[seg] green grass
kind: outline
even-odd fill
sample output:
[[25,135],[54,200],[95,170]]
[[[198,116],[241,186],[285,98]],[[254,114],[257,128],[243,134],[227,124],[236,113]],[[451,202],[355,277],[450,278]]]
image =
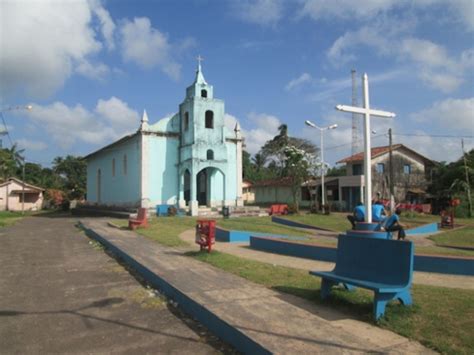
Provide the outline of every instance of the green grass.
[[[155,217],[148,220],[149,228],[139,228],[136,230],[139,234],[143,235],[164,245],[173,247],[182,246],[188,246],[189,244],[179,238],[179,234],[187,230],[195,228],[196,222],[196,218],[190,217]],[[124,220],[113,220],[114,225],[125,228],[128,226],[128,221]]]
[[284,218],[293,221],[310,225],[315,226],[326,229],[339,232],[343,232],[350,228],[350,224],[346,217],[349,213],[332,213],[328,215],[316,214],[308,214],[294,215],[284,216]]
[[238,217],[240,218],[220,219],[216,221],[218,226],[228,230],[235,230],[250,231],[264,233],[285,235],[296,236],[305,236],[310,233],[300,229],[277,224],[272,222],[270,217]]
[[[474,291],[457,289],[456,290],[438,287],[415,285],[412,291],[414,302],[413,307],[404,307],[395,302],[390,303],[387,307],[385,317],[377,324],[381,327],[418,341],[443,353],[471,354],[474,350],[474,306],[472,301],[474,297]],[[317,304],[321,304],[348,312],[357,318],[372,323],[372,312],[373,294],[360,288],[355,292],[350,292],[340,289],[335,289],[328,301],[321,301],[319,297],[320,279],[309,275],[306,271],[244,259],[224,253],[190,252],[187,255],[254,282],[278,291],[294,295],[308,300]]]
[[20,212],[1,211],[0,214],[0,227],[4,227],[12,225],[16,222],[24,217]]
[[450,231],[447,231],[441,234],[433,235],[429,237],[432,240],[439,246],[446,246],[462,248],[471,248],[474,252],[474,224]]

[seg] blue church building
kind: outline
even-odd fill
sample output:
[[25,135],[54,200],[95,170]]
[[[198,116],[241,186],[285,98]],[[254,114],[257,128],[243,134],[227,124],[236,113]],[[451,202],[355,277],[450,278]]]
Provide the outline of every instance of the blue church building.
[[225,110],[223,100],[214,98],[213,86],[206,83],[199,61],[194,82],[186,90],[185,100],[179,105],[179,111],[171,117],[163,119],[154,124],[150,124],[145,110],[137,131],[86,156],[87,164],[87,203],[105,206],[136,207],[152,208],[158,204],[169,204],[188,209],[191,215],[198,215],[199,207],[242,206],[242,149],[243,141],[238,123],[233,131],[228,130],[224,123]]

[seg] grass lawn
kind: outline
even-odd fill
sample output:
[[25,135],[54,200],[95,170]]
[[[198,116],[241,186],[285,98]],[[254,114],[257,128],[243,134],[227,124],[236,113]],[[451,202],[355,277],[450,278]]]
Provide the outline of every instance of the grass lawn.
[[24,217],[20,212],[1,211],[0,214],[0,227],[4,227],[9,226],[13,224],[17,221]]
[[229,230],[237,230],[250,231],[264,233],[285,235],[296,236],[305,236],[309,234],[308,232],[300,229],[286,226],[274,223],[271,221],[271,217],[238,217],[240,218],[220,219],[217,220],[217,225],[222,228]]
[[[149,228],[139,228],[136,230],[139,234],[143,235],[164,245],[173,247],[180,246],[188,246],[189,244],[179,238],[179,234],[187,230],[195,228],[196,222],[196,218],[192,217],[154,217],[149,219]],[[125,228],[129,225],[127,220],[120,219],[118,220],[113,220],[113,223],[118,226]]]
[[[377,324],[381,327],[418,341],[427,346],[444,353],[472,354],[474,350],[474,303],[474,291],[427,286],[415,285],[412,292],[415,304],[411,307],[404,307],[395,302],[388,305],[386,310],[385,317]],[[295,295],[319,304],[322,304],[349,312],[356,317],[367,322],[372,322],[372,309],[373,297],[372,293],[359,288],[356,292],[348,292],[341,289],[334,290],[331,298],[326,301],[321,301],[319,297],[320,279],[309,275],[306,271],[263,263],[240,258],[228,254],[216,252],[189,252],[188,255],[201,261],[209,263],[221,269],[278,291]]]
[[334,231],[340,232],[344,232],[351,227],[350,223],[346,217],[349,213],[332,213],[328,215],[316,214],[312,214],[290,215],[282,217],[293,221],[310,225]]
[[449,230],[441,234],[433,235],[429,237],[432,240],[439,246],[443,246],[463,248],[470,249],[474,251],[474,222],[473,224],[465,226],[461,228],[450,231]]

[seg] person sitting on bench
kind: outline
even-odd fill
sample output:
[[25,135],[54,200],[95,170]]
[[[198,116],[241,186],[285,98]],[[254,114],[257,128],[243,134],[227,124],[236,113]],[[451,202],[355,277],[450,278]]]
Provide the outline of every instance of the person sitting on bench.
[[400,224],[400,219],[401,209],[397,208],[394,214],[393,214],[386,220],[385,225],[385,230],[389,232],[399,231],[398,232],[398,240],[404,240],[406,235],[403,225]]
[[372,218],[374,222],[383,222],[386,218],[386,213],[383,205],[381,201],[379,200],[372,205]]
[[365,218],[365,207],[360,201],[355,208],[353,212],[353,215],[348,215],[347,218],[350,222],[352,226],[352,229],[355,229],[355,223],[358,222],[363,222]]

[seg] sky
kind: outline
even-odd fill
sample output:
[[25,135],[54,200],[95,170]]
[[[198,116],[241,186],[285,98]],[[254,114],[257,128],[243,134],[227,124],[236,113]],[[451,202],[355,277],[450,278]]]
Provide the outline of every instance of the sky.
[[[138,129],[145,108],[151,124],[175,113],[195,75],[198,54],[203,57],[202,68],[207,82],[214,86],[214,96],[225,101],[227,124],[231,127],[240,122],[248,151],[254,155],[265,142],[275,136],[279,125],[288,124],[289,135],[307,139],[320,146],[319,131],[304,125],[306,119],[320,126],[338,124],[338,128],[324,133],[325,160],[332,166],[339,160],[352,154],[352,115],[334,110],[336,104],[352,104],[351,69],[356,70],[357,96],[358,106],[362,103],[361,76],[367,72],[371,107],[396,113],[396,118],[372,118],[372,146],[388,145],[387,130],[392,127],[394,143],[402,143],[435,161],[453,161],[462,157],[461,140],[464,136],[465,151],[474,147],[474,0],[334,0],[330,1],[308,0],[147,0],[0,0],[0,106],[9,136],[1,136],[3,148],[15,143],[25,151],[26,160],[48,166],[56,156],[74,155],[84,156]],[[20,109],[29,103],[34,107],[31,111]],[[363,139],[360,125],[357,136]]]

